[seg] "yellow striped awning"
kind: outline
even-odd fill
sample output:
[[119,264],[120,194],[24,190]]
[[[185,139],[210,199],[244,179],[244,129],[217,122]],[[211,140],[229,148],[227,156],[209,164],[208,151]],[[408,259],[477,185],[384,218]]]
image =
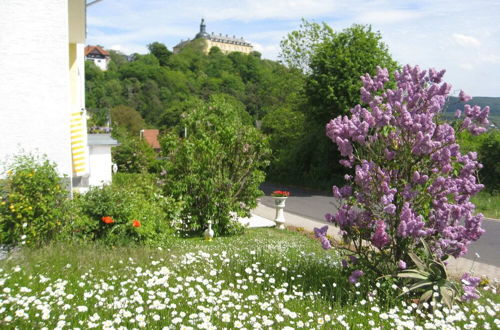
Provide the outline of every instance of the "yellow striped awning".
[[85,129],[83,114],[82,112],[76,112],[71,114],[70,126],[71,142],[72,158],[73,174],[77,176],[83,175],[87,173],[88,165],[87,153],[86,152],[87,133]]

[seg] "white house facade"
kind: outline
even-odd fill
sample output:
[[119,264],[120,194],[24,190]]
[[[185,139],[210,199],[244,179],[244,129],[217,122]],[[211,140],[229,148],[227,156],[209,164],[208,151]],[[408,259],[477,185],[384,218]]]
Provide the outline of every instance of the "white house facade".
[[88,185],[91,186],[100,186],[112,183],[112,166],[113,166],[111,154],[111,147],[118,145],[117,141],[111,138],[110,134],[89,134],[88,138],[89,152],[89,165],[90,173]]
[[94,46],[88,45],[90,46],[85,47],[85,60],[94,62],[95,65],[99,67],[102,71],[106,71],[107,69],[108,64],[110,60],[110,53],[98,46]]
[[56,163],[60,174],[73,178],[88,175],[88,156],[84,86],[84,48],[86,33],[86,0],[1,0],[0,8],[0,162],[22,151],[43,154]]

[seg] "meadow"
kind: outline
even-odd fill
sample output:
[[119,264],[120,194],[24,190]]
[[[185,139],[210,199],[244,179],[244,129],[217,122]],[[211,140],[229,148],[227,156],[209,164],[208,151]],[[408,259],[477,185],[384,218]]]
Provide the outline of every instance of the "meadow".
[[174,238],[157,248],[138,246],[112,247],[96,243],[56,243],[37,249],[22,248],[11,252],[6,260],[0,261],[0,324],[1,328],[74,329],[98,328],[103,329],[157,328],[172,329],[296,329],[300,328],[317,329],[494,329],[499,327],[500,297],[494,284],[483,284],[480,300],[457,305],[450,309],[431,302],[418,305],[413,300],[397,298],[401,290],[389,280],[382,280],[349,284],[341,266],[342,251],[337,249],[323,251],[317,241],[300,233],[270,229],[251,229],[243,236],[221,237],[209,242],[196,238],[186,239]]

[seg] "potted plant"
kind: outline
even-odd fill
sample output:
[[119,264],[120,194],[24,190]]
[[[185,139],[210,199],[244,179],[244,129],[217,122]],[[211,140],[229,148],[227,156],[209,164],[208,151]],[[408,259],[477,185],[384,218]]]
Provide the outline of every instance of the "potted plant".
[[284,191],[276,190],[278,191],[274,191],[271,195],[273,197],[275,204],[276,212],[276,216],[274,220],[276,223],[278,229],[285,229],[284,222],[285,224],[284,212],[285,204],[286,200],[290,194],[288,191]]

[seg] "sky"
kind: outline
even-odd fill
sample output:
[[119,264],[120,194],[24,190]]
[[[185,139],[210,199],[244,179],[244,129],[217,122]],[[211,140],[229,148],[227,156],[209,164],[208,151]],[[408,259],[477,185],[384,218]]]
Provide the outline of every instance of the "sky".
[[500,96],[500,0],[287,0],[210,0],[104,0],[87,8],[87,43],[100,45],[127,53],[147,53],[147,44],[157,41],[164,43],[170,50],[182,40],[193,38],[198,31],[201,18],[205,18],[207,31],[241,37],[253,44],[254,49],[262,53],[263,58],[278,60],[280,41],[290,32],[299,28],[302,18],[312,22],[325,22],[338,32],[354,24],[370,24],[375,31],[379,31],[393,58],[401,64],[418,65],[422,68],[446,69],[445,80],[453,85],[452,93],[457,95],[461,89],[473,96]]

